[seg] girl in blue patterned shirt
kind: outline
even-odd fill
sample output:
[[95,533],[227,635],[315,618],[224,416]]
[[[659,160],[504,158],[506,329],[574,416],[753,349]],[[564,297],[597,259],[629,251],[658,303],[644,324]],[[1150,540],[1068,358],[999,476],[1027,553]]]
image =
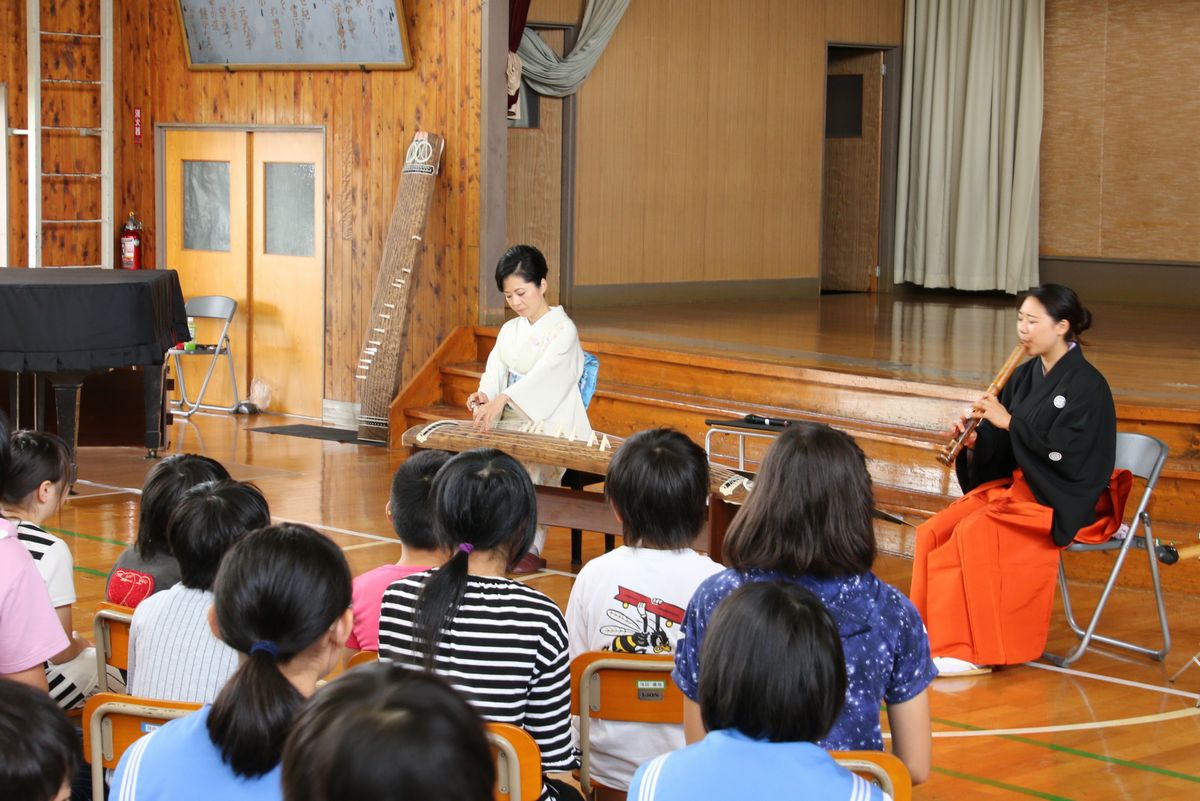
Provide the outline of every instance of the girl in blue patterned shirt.
[[829,733],[818,744],[829,750],[883,750],[879,706],[886,703],[893,752],[906,764],[915,784],[926,780],[931,765],[931,724],[926,688],[936,675],[923,625],[914,605],[899,591],[870,572],[876,551],[873,523],[873,491],[863,452],[850,436],[822,424],[800,423],[789,427],[769,448],[748,501],[731,524],[725,543],[725,561],[732,567],[707,579],[694,594],[686,613],[673,678],[685,695],[685,736],[690,744],[705,736],[699,709],[700,650],[707,624],[720,601],[747,582],[784,580],[800,584],[820,598],[834,619],[842,641],[848,678],[845,705]]

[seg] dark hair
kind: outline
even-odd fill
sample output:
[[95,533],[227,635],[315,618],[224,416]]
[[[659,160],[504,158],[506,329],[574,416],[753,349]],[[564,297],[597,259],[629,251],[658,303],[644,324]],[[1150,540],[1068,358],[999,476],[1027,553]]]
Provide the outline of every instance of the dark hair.
[[444,681],[431,673],[413,672],[390,663],[377,662],[354,669],[319,690],[296,719],[283,751],[282,785],[286,801],[340,801],[344,799],[438,799],[442,801],[491,801],[495,789],[495,765],[481,717]]
[[193,589],[210,590],[224,554],[248,532],[271,524],[268,505],[260,490],[252,484],[228,480],[207,482],[193,487],[186,492],[169,518],[166,540],[179,564],[182,585]]
[[495,449],[481,448],[457,454],[441,468],[434,481],[435,526],[440,539],[453,553],[450,559],[428,577],[415,605],[415,633],[418,646],[423,649],[425,665],[432,670],[442,630],[453,618],[467,586],[468,553],[457,546],[464,543],[479,551],[502,550],[510,567],[530,548],[536,528],[536,500],[532,482],[525,468],[511,456]]
[[506,251],[500,259],[495,270],[495,277],[497,288],[503,293],[505,279],[514,274],[527,283],[539,284],[548,276],[548,269],[545,257],[535,246],[523,244],[513,246]]
[[1072,289],[1063,285],[1046,283],[1023,294],[1018,299],[1018,308],[1026,297],[1031,297],[1039,301],[1045,308],[1049,316],[1055,321],[1066,320],[1070,326],[1065,338],[1069,341],[1078,341],[1083,332],[1091,328],[1092,316],[1089,310],[1081,304],[1076,292]]
[[74,726],[46,692],[15,681],[0,680],[0,741],[5,745],[0,750],[0,788],[4,789],[4,801],[50,801],[57,796],[64,783],[69,783],[81,758],[81,749]]
[[0,410],[0,492],[4,491],[10,459],[10,441],[9,426],[7,417],[3,410]]
[[729,526],[724,548],[727,564],[741,571],[757,568],[782,571],[795,576],[809,574],[824,578],[864,573],[870,569],[877,551],[873,527],[873,491],[863,452],[851,437],[824,424],[803,422],[788,427],[769,448],[748,499]]
[[221,640],[247,657],[216,697],[206,723],[211,741],[220,748],[224,761],[240,776],[255,777],[271,771],[278,763],[291,722],[304,701],[299,692],[280,671],[277,663],[286,663],[320,640],[351,604],[351,575],[342,551],[332,541],[305,525],[281,524],[250,532],[231,548],[223,560],[214,585],[214,604]]
[[59,436],[51,433],[25,430],[14,432],[9,440],[9,460],[4,480],[0,484],[0,500],[9,505],[21,505],[46,481],[56,484],[70,480],[71,468],[70,454],[66,444]]
[[847,681],[843,650],[836,624],[819,599],[799,585],[789,582],[751,582],[734,591],[718,605],[701,644],[699,698],[702,719],[707,730],[735,729],[751,739],[775,742],[816,742],[827,735],[844,706]]
[[688,547],[696,537],[706,518],[709,474],[705,451],[683,434],[667,427],[639,432],[627,439],[616,452],[609,466],[605,481],[605,494],[621,518],[625,544],[675,550]]
[[393,476],[390,493],[392,526],[397,536],[404,545],[423,550],[435,550],[442,547],[434,532],[432,490],[434,478],[438,471],[452,456],[449,452],[438,450],[421,450],[410,457],[397,468]]
[[220,463],[208,457],[194,454],[174,454],[157,463],[150,471],[143,486],[135,545],[138,554],[144,559],[150,559],[159,553],[172,555],[166,532],[171,513],[186,491],[192,487],[208,481],[230,479],[229,473]]

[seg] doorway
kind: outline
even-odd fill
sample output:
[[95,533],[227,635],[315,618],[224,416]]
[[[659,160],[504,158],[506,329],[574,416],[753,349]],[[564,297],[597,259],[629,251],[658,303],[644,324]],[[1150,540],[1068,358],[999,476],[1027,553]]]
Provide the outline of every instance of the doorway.
[[[226,373],[218,368],[206,394],[206,403],[228,405],[249,395],[252,381],[257,380],[270,392],[270,411],[319,419],[324,385],[324,278],[325,274],[324,135],[320,130],[166,129],[162,163],[166,265],[178,270],[185,297],[226,294],[239,303],[230,334],[239,394],[236,399]],[[208,363],[204,358],[184,359],[185,377],[190,388],[197,388]],[[197,340],[214,343],[220,325],[198,322]]]
[[882,273],[880,256],[882,160],[884,135],[884,89],[885,71],[884,49],[832,46],[828,50],[826,93],[826,121],[823,168],[821,291],[877,292]]

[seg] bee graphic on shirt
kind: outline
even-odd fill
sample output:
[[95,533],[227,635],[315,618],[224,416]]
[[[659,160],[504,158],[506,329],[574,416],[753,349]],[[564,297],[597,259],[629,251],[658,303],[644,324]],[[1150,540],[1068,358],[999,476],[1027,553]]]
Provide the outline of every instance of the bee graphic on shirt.
[[[613,609],[606,609],[606,615],[615,625],[600,626],[599,633],[613,639],[603,649],[621,653],[644,653],[667,654],[672,652],[672,644],[667,632],[672,627],[682,623],[685,609],[665,602],[660,598],[654,598],[620,586],[615,598],[629,614]],[[637,620],[629,615],[636,614]]]

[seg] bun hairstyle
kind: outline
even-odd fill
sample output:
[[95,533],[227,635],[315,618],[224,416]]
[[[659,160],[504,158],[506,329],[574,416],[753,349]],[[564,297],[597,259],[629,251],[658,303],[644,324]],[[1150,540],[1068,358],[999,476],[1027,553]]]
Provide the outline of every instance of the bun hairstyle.
[[842,644],[837,627],[821,601],[800,585],[789,582],[750,582],[729,595],[716,609],[701,646],[699,703],[706,730],[735,729],[751,739],[775,742],[816,742],[827,735],[844,706],[847,681]]
[[468,556],[470,552],[500,550],[510,567],[527,551],[532,543],[537,524],[534,488],[526,469],[514,458],[496,449],[481,448],[460,453],[443,466],[434,480],[434,518],[438,537],[452,553],[451,558],[428,577],[415,606],[415,631],[418,647],[423,648],[425,667],[432,669],[443,628],[452,620],[465,591],[468,577]]
[[376,662],[350,671],[319,690],[296,719],[282,754],[283,794],[286,801],[340,801],[344,799],[438,799],[442,801],[492,801],[496,767],[481,718],[445,681],[430,673],[410,671],[391,663]]
[[208,457],[194,454],[174,454],[160,461],[150,471],[144,484],[141,498],[135,547],[141,557],[148,560],[160,553],[173,555],[166,537],[167,526],[172,512],[187,490],[204,482],[230,479],[229,473],[220,463]]
[[1082,334],[1092,326],[1092,313],[1082,305],[1075,291],[1063,285],[1055,284],[1043,284],[1019,297],[1018,305],[1027,297],[1033,297],[1043,305],[1051,318],[1056,321],[1067,320],[1069,328],[1065,338],[1069,341],[1079,341]]
[[212,742],[220,748],[223,759],[238,776],[253,777],[265,774],[278,764],[287,732],[304,699],[278,668],[320,640],[351,604],[351,574],[342,552],[332,541],[305,525],[283,524],[252,531],[231,548],[222,561],[214,585],[214,606],[221,640],[247,657],[222,689],[212,706],[206,725]]
[[497,287],[500,291],[504,291],[504,280],[512,275],[516,275],[526,282],[538,285],[548,276],[548,268],[544,255],[534,246],[522,244],[511,247],[500,259],[496,267],[495,276]]
[[4,480],[0,482],[0,501],[11,506],[23,505],[45,480],[55,484],[69,480],[71,471],[70,455],[66,444],[58,435],[37,431],[19,431],[5,438],[9,446],[9,461]]
[[769,447],[748,500],[737,513],[728,530],[725,543],[727,565],[743,572],[753,569],[777,570],[795,576],[809,574],[824,578],[861,574],[871,569],[876,553],[873,519],[874,497],[864,454],[852,437],[825,424],[803,422],[790,425]]

